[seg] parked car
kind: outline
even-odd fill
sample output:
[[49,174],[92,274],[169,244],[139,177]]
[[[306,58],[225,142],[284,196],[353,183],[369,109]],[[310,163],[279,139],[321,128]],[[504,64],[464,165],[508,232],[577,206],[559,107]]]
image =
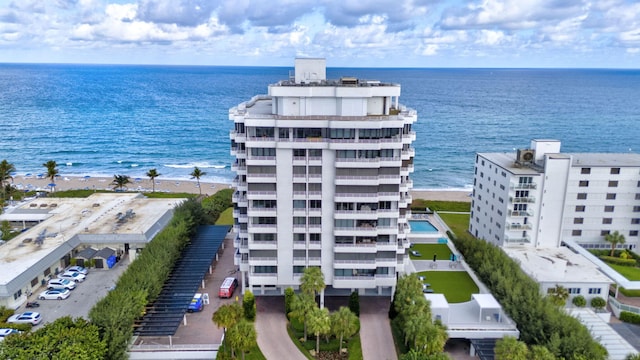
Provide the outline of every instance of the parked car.
[[203,298],[201,293],[196,293],[188,307],[188,312],[198,312],[203,310]]
[[68,271],[58,274],[58,278],[61,278],[71,280],[77,282],[82,282],[85,280],[86,276],[80,273],[76,272]]
[[70,294],[70,290],[68,289],[55,289],[51,290],[46,290],[40,293],[38,297],[41,300],[46,300],[55,299],[60,300],[68,298]]
[[71,290],[75,289],[76,285],[75,281],[69,280],[68,279],[56,278],[57,279],[52,279],[48,281],[47,288],[48,290],[59,289],[67,289]]
[[36,312],[26,312],[22,313],[17,313],[13,315],[7,319],[7,323],[24,324],[29,323],[33,325],[39,324],[42,320],[40,313]]
[[84,267],[80,266],[71,266],[65,271],[68,272],[77,272],[83,275],[87,275],[88,273],[88,269]]
[[10,335],[20,333],[18,330],[6,328],[2,328],[1,330],[0,328],[0,341],[4,340],[5,337]]
[[411,249],[410,254],[416,257],[420,257],[422,256],[420,252],[416,250],[412,250]]

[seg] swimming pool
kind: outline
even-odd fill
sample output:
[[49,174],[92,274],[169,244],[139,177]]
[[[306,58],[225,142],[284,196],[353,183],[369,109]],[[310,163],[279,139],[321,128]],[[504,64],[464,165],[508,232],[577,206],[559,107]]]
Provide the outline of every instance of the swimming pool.
[[409,223],[411,227],[411,231],[414,233],[427,233],[438,232],[438,228],[437,230],[429,221],[423,220],[418,221],[416,220],[410,220]]

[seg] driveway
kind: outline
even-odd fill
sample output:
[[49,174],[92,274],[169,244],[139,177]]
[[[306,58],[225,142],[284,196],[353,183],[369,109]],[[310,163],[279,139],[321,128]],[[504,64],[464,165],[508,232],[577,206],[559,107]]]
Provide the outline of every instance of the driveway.
[[291,341],[286,329],[287,323],[286,317],[284,313],[284,297],[278,296],[261,296],[256,297],[257,313],[255,325],[257,333],[257,340],[259,347],[266,359],[308,360]]
[[397,357],[393,340],[390,323],[388,316],[388,312],[390,304],[390,297],[382,297],[362,296],[360,299],[360,334],[362,350],[364,359],[389,360],[397,360]]

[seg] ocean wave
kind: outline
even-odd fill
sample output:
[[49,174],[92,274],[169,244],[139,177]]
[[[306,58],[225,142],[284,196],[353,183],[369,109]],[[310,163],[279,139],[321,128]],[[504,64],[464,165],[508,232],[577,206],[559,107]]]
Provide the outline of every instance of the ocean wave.
[[193,168],[195,167],[202,168],[206,168],[223,169],[227,167],[226,165],[214,165],[207,163],[190,163],[186,164],[170,164],[162,165],[165,167],[183,169]]

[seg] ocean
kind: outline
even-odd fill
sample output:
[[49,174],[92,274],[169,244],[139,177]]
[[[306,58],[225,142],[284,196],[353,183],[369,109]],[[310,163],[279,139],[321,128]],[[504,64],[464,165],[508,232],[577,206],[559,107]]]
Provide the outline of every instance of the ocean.
[[[61,176],[112,176],[117,173],[141,178],[150,168],[157,168],[164,178],[185,179],[196,165],[206,172],[203,181],[231,183],[232,178],[229,133],[233,123],[228,119],[228,109],[258,94],[266,94],[268,84],[288,78],[291,67],[242,67],[0,64],[0,159],[6,159],[17,167],[17,175],[44,173],[43,162],[57,160]],[[469,189],[472,183],[474,154],[478,152],[510,152],[517,148],[526,148],[533,138],[562,140],[562,152],[640,152],[640,70],[522,69],[416,69],[394,68],[327,68],[327,77],[355,76],[361,79],[398,83],[402,85],[401,103],[418,111],[418,121],[413,129],[417,132],[414,183],[415,189]]]

